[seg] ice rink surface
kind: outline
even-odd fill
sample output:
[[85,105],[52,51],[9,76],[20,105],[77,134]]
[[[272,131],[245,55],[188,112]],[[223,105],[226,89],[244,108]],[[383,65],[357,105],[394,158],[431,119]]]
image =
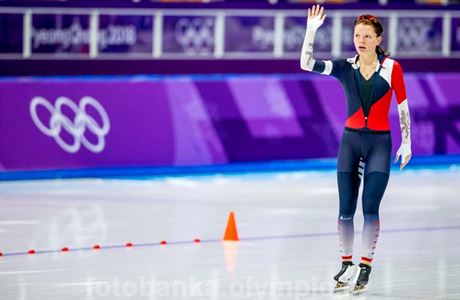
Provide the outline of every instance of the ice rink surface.
[[[355,297],[346,292],[334,295],[332,278],[340,268],[337,232],[338,198],[335,171],[222,175],[147,179],[79,179],[1,182],[0,238],[0,299],[308,299],[460,299],[460,170],[456,167],[437,170],[423,170],[393,171],[380,210],[381,232],[376,251],[368,291]],[[235,212],[240,242],[221,242],[230,210]],[[355,260],[360,257],[360,231],[363,221],[360,204],[355,219]],[[37,254],[27,254],[28,249],[35,249]],[[127,242],[133,243],[133,248],[124,247]],[[62,247],[68,247],[70,251],[60,252]],[[96,244],[100,245],[100,250],[91,249]],[[168,245],[159,245],[162,240],[168,241]],[[197,237],[202,243],[193,243]]]

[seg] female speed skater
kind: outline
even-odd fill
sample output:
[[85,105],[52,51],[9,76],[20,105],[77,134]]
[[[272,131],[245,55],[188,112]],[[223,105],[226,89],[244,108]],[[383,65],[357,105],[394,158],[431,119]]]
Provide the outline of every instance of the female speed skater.
[[[402,137],[402,142],[396,154],[395,163],[401,158],[400,171],[404,168],[411,158],[410,119],[402,68],[398,62],[388,57],[379,45],[382,39],[383,27],[377,18],[371,15],[361,15],[354,21],[354,43],[357,53],[353,58],[333,60],[314,60],[313,49],[315,34],[326,18],[323,7],[317,5],[308,10],[307,29],[302,49],[300,65],[303,70],[334,76],[340,81],[345,92],[347,105],[347,117],[338,153],[337,174],[339,202],[338,231],[342,264],[341,270],[334,278],[337,283],[334,291],[347,290],[353,282],[353,293],[359,293],[365,290],[371,270],[371,265],[380,229],[379,207],[389,179],[392,145],[388,115],[393,90],[396,96]],[[364,225],[362,233],[362,254],[358,269],[353,263],[354,218],[361,179],[363,178],[362,207],[364,218]]]

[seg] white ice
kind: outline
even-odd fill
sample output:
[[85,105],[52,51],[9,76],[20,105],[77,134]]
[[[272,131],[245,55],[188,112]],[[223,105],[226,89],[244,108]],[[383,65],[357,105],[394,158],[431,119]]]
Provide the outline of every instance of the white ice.
[[[352,296],[348,293],[333,294],[333,277],[340,267],[337,232],[338,200],[335,171],[225,175],[147,179],[94,179],[0,182],[0,252],[0,299],[266,299],[460,299],[460,171],[455,166],[449,169],[394,171],[381,206],[381,232],[377,246],[368,291],[361,296]],[[240,242],[225,242],[221,241],[230,210],[235,212]],[[355,260],[360,257],[360,232],[363,221],[359,204],[355,220]],[[98,243],[102,247],[98,252],[89,248]],[[38,252],[34,255],[25,254],[31,247]],[[71,250],[65,254],[58,250],[66,246]],[[169,242],[165,247],[157,244],[162,240]],[[123,246],[128,242],[135,244],[131,249]],[[195,237],[203,241],[199,244],[192,243]],[[55,252],[41,253],[47,249]]]

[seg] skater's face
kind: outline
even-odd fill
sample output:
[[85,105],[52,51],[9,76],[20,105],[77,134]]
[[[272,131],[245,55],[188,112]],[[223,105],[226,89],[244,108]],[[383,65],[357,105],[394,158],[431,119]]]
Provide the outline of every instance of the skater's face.
[[354,42],[355,48],[358,54],[367,54],[372,53],[376,51],[376,47],[380,44],[381,40],[381,36],[377,36],[377,34],[373,26],[362,23],[358,23],[354,28]]

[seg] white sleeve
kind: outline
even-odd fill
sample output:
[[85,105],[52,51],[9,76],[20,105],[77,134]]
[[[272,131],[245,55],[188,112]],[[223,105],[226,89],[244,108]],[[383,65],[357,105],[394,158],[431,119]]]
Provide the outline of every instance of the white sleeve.
[[410,129],[410,117],[408,104],[408,100],[406,99],[398,105],[398,111],[400,123],[401,132],[402,138],[402,142],[405,144],[410,144],[411,142]]
[[333,68],[333,62],[329,60],[315,60],[313,57],[313,46],[316,33],[316,30],[307,28],[302,48],[300,63],[301,70],[310,71],[326,75],[331,75]]
[[313,57],[313,49],[314,39],[316,34],[316,30],[312,30],[307,27],[307,28],[302,48],[301,55],[300,65],[301,69],[308,71],[313,71],[314,63],[315,65],[315,60]]

